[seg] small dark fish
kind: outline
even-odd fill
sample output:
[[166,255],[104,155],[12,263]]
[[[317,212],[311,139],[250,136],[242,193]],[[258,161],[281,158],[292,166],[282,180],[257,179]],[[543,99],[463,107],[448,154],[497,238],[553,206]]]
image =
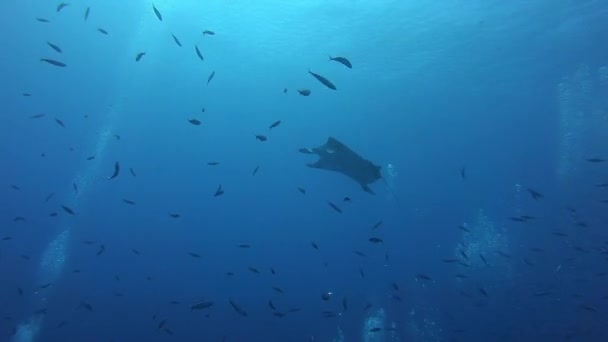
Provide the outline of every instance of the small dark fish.
[[137,54],[135,58],[136,62],[140,61],[142,57],[147,53],[145,52],[141,52]]
[[224,190],[222,189],[222,185],[220,184],[217,189],[214,195],[214,197],[220,196],[224,194]]
[[6,236],[2,238],[2,241],[8,241],[12,240],[12,237],[10,236]]
[[249,244],[240,244],[238,245],[237,246],[237,247],[242,248],[251,248],[251,245]]
[[310,149],[306,148],[299,148],[298,151],[299,152],[303,154],[313,154],[313,153]]
[[93,306],[91,304],[87,303],[84,301],[82,301],[80,305],[80,307],[85,309],[86,310],[90,312],[93,312]]
[[63,321],[59,322],[55,328],[58,329],[56,328],[60,328],[66,325],[67,325],[68,322],[66,321]]
[[593,313],[597,313],[598,311],[597,309],[588,305],[584,305],[584,304],[579,306],[580,309]]
[[376,237],[373,237],[369,238],[369,241],[373,243],[381,243],[384,241],[381,239]]
[[215,71],[214,71],[208,76],[207,85],[208,85],[214,77],[215,75]]
[[311,91],[307,89],[299,89],[298,92],[301,96],[305,96],[306,97],[310,95],[311,93]]
[[212,36],[216,34],[214,33],[216,32],[208,30],[204,30],[203,33],[203,35],[208,35]]
[[85,23],[87,21],[90,14],[90,7],[87,7],[85,11],[84,18]]
[[66,7],[70,5],[67,3],[61,3],[57,6],[56,11],[59,12]]
[[180,47],[182,47],[182,45],[178,38],[174,35],[172,33],[172,36],[174,40],[175,43]]
[[375,333],[380,331],[383,329],[379,327],[375,327],[370,329],[369,328],[369,332]]
[[193,125],[197,126],[201,124],[201,121],[197,119],[189,119],[188,122],[189,122]]
[[276,308],[271,299],[270,301],[269,299],[268,304],[271,309],[271,310],[276,311]]
[[372,226],[372,230],[375,230],[382,226],[383,222],[381,219],[380,221],[379,221]]
[[55,212],[53,212],[48,215],[51,217],[56,217],[59,215]]
[[180,218],[181,216],[180,214],[176,213],[169,213],[169,216],[172,218]]
[[260,272],[257,268],[250,266],[249,265],[248,270],[251,272],[256,274],[260,274]]
[[13,190],[17,190],[18,191],[22,189],[18,186],[13,184],[12,184],[10,186]]
[[447,263],[452,263],[459,262],[459,259],[442,259],[442,262]]
[[349,197],[344,197],[343,200],[343,202],[350,202],[348,203],[352,202],[352,199]]
[[459,229],[468,233],[471,233],[471,231],[463,225],[459,225],[458,227]]
[[331,202],[327,202],[330,207],[335,211],[339,213],[342,213],[342,210],[335,204]]
[[115,178],[119,175],[120,171],[120,166],[118,161],[116,161],[114,165],[114,169],[113,174],[107,179],[111,179],[110,180]]
[[366,257],[368,256],[364,253],[360,251],[355,250],[354,253],[359,256],[362,257]]
[[275,128],[281,124],[281,120],[278,120],[274,122],[269,126],[269,129],[271,129]]
[[276,275],[276,272],[274,268],[270,268],[271,273],[272,275]]
[[163,18],[162,19],[162,15],[158,9],[153,5],[153,10],[155,14],[158,19],[158,20],[162,22]]
[[101,28],[96,29],[101,33],[105,35],[108,35],[108,33],[105,29]]
[[45,62],[51,64],[55,66],[62,67],[62,68],[67,66],[68,65],[62,62],[58,61],[57,61],[53,59],[44,58],[40,58],[40,59],[41,62]]
[[157,326],[158,329],[162,329],[166,324],[167,323],[167,319],[163,319],[162,322],[161,320]]
[[31,119],[36,119],[41,118],[45,116],[45,114],[36,114],[38,115],[34,115],[27,117]]
[[208,162],[207,165],[212,166],[216,166],[220,164],[219,162]]
[[479,254],[480,259],[482,260],[485,265],[488,265],[486,258],[481,254]]
[[287,88],[284,88],[283,92],[286,94],[287,94],[288,90]]
[[116,139],[114,140],[120,140],[121,138],[121,136],[116,134],[115,134],[112,136]]
[[24,217],[18,216],[14,218],[13,221],[14,222],[24,222],[27,220]]
[[73,189],[76,194],[80,193],[79,192],[78,187],[76,183],[73,183]]
[[204,58],[200,50],[196,44],[195,46],[195,51],[198,57],[201,61],[204,61]]
[[312,247],[317,250],[319,249],[318,245],[313,241],[314,242],[311,242]]
[[62,120],[58,119],[55,119],[55,122],[63,128],[65,128],[65,125]]
[[36,18],[37,21],[44,23],[49,23],[50,21],[48,19],[42,18]]
[[300,193],[305,194],[306,194],[306,190],[305,189],[300,187],[296,187]]
[[278,293],[280,294],[284,294],[284,292],[281,288],[277,287],[273,287],[273,290]]
[[96,158],[96,156],[91,156],[86,159],[88,161],[92,160]]
[[259,166],[256,166],[253,171],[252,174],[252,176],[255,176],[257,173],[259,169]]
[[214,302],[210,301],[203,301],[196,303],[191,306],[191,310],[200,310],[209,308],[213,306],[214,304]]
[[481,288],[478,288],[478,291],[483,295],[487,297],[488,297],[488,295],[487,291],[483,288],[479,287]]
[[69,207],[67,206],[61,205],[62,209],[68,214],[72,216],[75,216],[75,212]]
[[233,309],[240,315],[244,317],[247,317],[248,315],[246,311],[241,307],[232,299],[230,299],[229,302]]
[[130,205],[136,205],[136,202],[133,201],[128,199],[122,199],[123,202]]
[[467,176],[466,178],[466,169],[463,167],[460,172],[461,178],[462,180],[466,180]]
[[98,250],[96,254],[98,256],[99,256],[104,253],[106,248],[105,249],[105,245],[101,244],[103,245],[100,245]]
[[454,276],[458,279],[465,279],[469,277],[463,274],[457,274]]
[[544,197],[545,196],[535,190],[530,188],[527,188],[528,193],[531,195],[534,200],[543,199]]
[[343,310],[346,311],[348,310],[348,300],[346,296],[344,298],[343,296],[342,304]]
[[593,163],[600,163],[608,161],[606,159],[596,158],[588,158],[587,161]]
[[419,279],[429,281],[433,281],[431,277],[425,274],[420,273],[416,275],[416,278]]
[[511,255],[502,251],[498,250],[497,253],[501,256],[508,259],[509,257],[510,259]]
[[326,293],[322,293],[321,298],[324,301],[329,301],[329,300],[333,294],[332,292],[324,292]]
[[260,141],[263,142],[267,141],[269,139],[264,135],[254,134],[255,138]]
[[49,42],[46,43],[54,50],[59,53],[62,53],[62,49],[58,46]]
[[21,255],[20,257],[25,260],[28,261],[32,258],[31,257],[27,255]]
[[130,250],[135,254],[137,255],[141,255],[141,254],[138,250],[134,249]]
[[129,168],[130,174],[134,177],[136,177],[136,174],[133,168]]
[[468,256],[463,250],[459,250],[460,253],[463,258],[468,261],[469,260]]
[[309,69],[308,72],[320,82],[330,89],[335,90],[337,90],[336,86],[330,81],[326,78],[320,75],[313,72]]
[[351,63],[347,58],[343,57],[335,57],[329,56],[329,60],[338,62],[342,64],[348,68],[352,68],[352,64]]
[[189,255],[195,258],[200,258],[201,256],[199,254],[192,252],[188,252]]

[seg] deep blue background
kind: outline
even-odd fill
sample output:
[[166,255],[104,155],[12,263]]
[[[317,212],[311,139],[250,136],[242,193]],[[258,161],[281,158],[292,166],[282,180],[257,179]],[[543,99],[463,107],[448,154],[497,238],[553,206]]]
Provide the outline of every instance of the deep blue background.
[[[607,156],[608,72],[599,69],[607,63],[608,6],[601,1],[445,1],[430,4],[426,1],[308,1],[297,4],[279,1],[192,1],[155,3],[165,18],[159,23],[147,1],[74,1],[58,14],[52,2],[8,0],[0,14],[2,36],[0,150],[0,236],[13,238],[0,244],[0,340],[9,339],[12,329],[38,309],[49,308],[37,339],[45,341],[156,341],[172,339],[191,341],[283,341],[331,341],[340,326],[347,341],[362,341],[364,318],[382,306],[401,340],[606,340],[606,229],[608,193],[595,185],[608,182],[607,165],[587,163],[585,158]],[[384,167],[392,163],[398,175],[385,175],[397,197],[381,182],[372,185],[377,196],[366,194],[348,178],[304,166],[315,158],[297,153],[298,148],[320,145],[329,136],[337,137],[363,156]],[[68,227],[71,231],[64,270],[48,289],[33,293],[46,282],[39,266],[45,246]],[[559,83],[573,94],[569,106],[582,112],[581,126],[568,126],[580,142],[567,153],[575,163],[566,177],[556,175],[564,152],[563,103]],[[471,269],[441,262],[443,258],[460,258],[459,244],[482,244],[488,267],[471,254]],[[482,210],[507,245],[491,246],[476,221]],[[339,89],[331,92],[306,73],[309,68],[331,79]],[[216,303],[206,312],[191,312],[189,306],[204,298]],[[281,312],[301,307],[283,318],[274,317],[266,302],[271,298]],[[327,54],[349,57],[353,70],[327,60]],[[507,219],[522,213],[538,217],[533,223],[521,224]],[[246,318],[237,315],[227,302],[232,297],[249,313]],[[38,61],[50,57],[69,64],[61,69]],[[122,174],[108,182],[115,161],[121,161]],[[525,191],[530,186],[546,196],[535,202]],[[399,283],[402,303],[393,299],[392,283]],[[175,336],[156,329],[163,318]],[[76,217],[65,215],[60,205],[75,207]],[[323,309],[341,313],[337,318],[323,318]],[[345,213],[337,214],[326,202],[339,203]],[[473,232],[470,236],[456,227],[465,221]],[[192,45],[200,46],[206,61],[199,61]],[[371,235],[384,238],[381,246],[368,243]],[[62,55],[50,50],[47,40],[62,47]],[[256,142],[253,134],[268,134],[268,142]],[[312,89],[310,98],[296,95],[301,88]],[[327,290],[335,294],[328,303],[319,298]],[[433,277],[432,283],[415,278],[420,272]],[[219,183],[226,190],[224,196],[213,197]],[[79,306],[82,300],[94,306],[92,313]],[[88,22],[82,20],[86,6],[92,7]],[[268,133],[268,125],[281,119],[281,125]],[[380,219],[384,224],[375,233],[369,230]],[[204,29],[215,30],[216,36],[201,36]],[[460,168],[467,167],[467,180],[460,179]],[[178,36],[184,47],[177,47],[170,34]],[[286,290],[284,296],[274,293],[274,285]],[[191,117],[202,121],[201,127],[189,124]],[[236,248],[241,242],[253,245],[249,250]],[[100,243],[106,247],[106,253],[96,256]],[[78,196],[71,187],[75,181],[81,187]],[[458,272],[469,277],[463,281],[453,278]],[[140,62],[135,62],[136,53],[147,52]],[[354,254],[354,249],[368,254],[364,259]],[[123,203],[124,198],[137,202],[135,207]],[[47,203],[43,200],[51,191],[56,195]],[[346,296],[349,306],[344,312],[341,302]],[[35,17],[49,18],[50,23],[39,23]],[[362,311],[368,301],[375,309]],[[557,238],[555,229],[569,235]],[[512,257],[500,257],[498,248]],[[44,112],[42,119],[27,118]],[[12,222],[19,215],[27,222]],[[340,203],[348,195],[353,203]],[[206,85],[210,72],[217,75]]]

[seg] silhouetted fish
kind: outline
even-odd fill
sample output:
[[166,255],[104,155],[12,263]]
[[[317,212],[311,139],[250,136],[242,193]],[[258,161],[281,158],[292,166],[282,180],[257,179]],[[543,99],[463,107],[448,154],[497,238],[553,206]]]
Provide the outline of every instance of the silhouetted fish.
[[197,45],[195,45],[195,51],[198,57],[201,61],[204,61],[204,58],[202,54]]
[[62,53],[62,49],[58,46],[52,43],[48,42],[46,43],[54,50],[59,53]]
[[135,59],[137,63],[139,61],[140,61],[142,57],[147,53],[145,52],[141,52],[137,54]]
[[351,63],[347,58],[343,57],[335,57],[329,56],[329,60],[338,62],[349,68],[352,68],[352,64]]
[[49,64],[60,67],[65,67],[68,66],[64,63],[56,60],[44,58],[41,58],[40,60]]
[[307,89],[299,89],[298,92],[301,96],[309,96],[311,93],[311,91]]
[[224,194],[224,190],[222,189],[222,185],[220,184],[217,189],[214,195],[214,197],[220,196]]
[[323,84],[330,89],[335,90],[337,90],[336,86],[330,81],[326,78],[320,75],[313,72],[310,69],[308,70],[309,74],[310,74]]
[[108,35],[108,33],[105,29],[101,28],[96,29],[101,33],[105,35]]
[[158,19],[158,20],[162,22],[163,18],[162,19],[162,15],[158,9],[153,5],[153,10],[155,14]]
[[213,71],[209,76],[207,81],[207,85],[209,84],[214,77],[215,75],[215,71]]
[[114,165],[114,169],[113,174],[107,179],[113,179],[117,177],[119,175],[120,171],[120,166],[118,161],[116,161]]

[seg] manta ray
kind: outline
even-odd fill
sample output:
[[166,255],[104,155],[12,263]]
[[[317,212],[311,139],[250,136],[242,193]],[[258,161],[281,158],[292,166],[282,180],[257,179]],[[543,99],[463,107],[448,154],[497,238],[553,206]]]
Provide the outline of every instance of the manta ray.
[[381,166],[375,165],[370,161],[363,158],[344,144],[333,137],[329,137],[324,144],[310,149],[306,148],[299,149],[300,152],[306,154],[315,154],[320,157],[316,162],[307,164],[308,167],[332,171],[340,173],[356,181],[366,193],[375,194],[369,186],[371,184],[383,178],[381,172]]

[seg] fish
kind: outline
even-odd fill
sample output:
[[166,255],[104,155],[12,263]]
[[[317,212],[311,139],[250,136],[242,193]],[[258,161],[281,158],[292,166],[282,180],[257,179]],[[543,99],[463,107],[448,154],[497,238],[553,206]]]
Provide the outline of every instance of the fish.
[[319,169],[336,172],[348,177],[358,183],[364,191],[370,194],[375,194],[369,186],[371,184],[383,178],[381,172],[381,166],[376,165],[357,154],[344,144],[333,137],[329,137],[324,144],[311,149],[312,153],[316,154],[319,158],[316,162],[312,163],[306,164],[309,168]]
[[335,57],[329,56],[329,61],[335,61],[342,64],[347,67],[347,68],[352,69],[352,65],[350,61],[347,58],[343,57]]
[[340,213],[344,212],[335,204],[331,202],[327,202],[330,207],[335,211],[339,213]]
[[253,171],[252,174],[252,176],[255,176],[257,173],[259,169],[259,166],[256,166]]
[[326,78],[320,75],[313,72],[309,69],[308,71],[311,75],[328,88],[333,90],[337,90],[336,86],[330,81]]
[[202,54],[197,45],[195,45],[195,50],[196,54],[201,61],[204,61],[204,58]]
[[278,287],[273,287],[273,290],[278,293],[280,294],[284,294],[284,293],[283,289],[282,289]]
[[237,247],[242,248],[251,248],[251,245],[249,244],[240,244],[238,245],[237,246]]
[[459,229],[468,233],[472,233],[471,232],[468,228],[467,229],[465,225],[459,225],[458,227]]
[[359,268],[359,273],[361,277],[361,278],[365,278],[365,274],[362,268],[360,266]]
[[68,214],[72,216],[75,216],[75,212],[70,207],[63,205],[61,205],[62,209]]
[[311,91],[307,89],[300,89],[298,90],[297,90],[300,95],[303,96],[307,97],[308,96],[311,94]]
[[59,53],[62,53],[62,49],[58,46],[57,45],[47,41],[47,44],[54,50]]
[[24,97],[30,97],[33,95],[30,93],[22,93],[21,95]]
[[587,158],[587,161],[593,163],[602,163],[607,161],[607,159],[598,158],[594,157],[596,158]]
[[220,184],[217,189],[214,195],[214,197],[216,197],[220,196],[224,194],[224,190],[222,189],[222,185]]
[[380,238],[374,237],[372,237],[368,239],[370,242],[375,243],[381,243],[384,241]]
[[486,258],[481,254],[479,254],[480,259],[482,260],[485,265],[488,265]]
[[382,328],[378,327],[372,327],[374,328],[370,328],[369,331],[370,332],[374,333],[378,332],[382,330]]
[[67,67],[67,64],[63,63],[63,62],[51,59],[45,58],[41,58],[40,61],[45,62],[52,65],[59,67]]
[[197,126],[201,124],[201,121],[197,119],[190,119],[187,121],[193,125]]
[[260,141],[263,142],[267,141],[269,139],[264,135],[258,134],[254,134],[255,138]]
[[158,19],[158,20],[162,22],[163,20],[161,12],[154,6],[156,5],[153,5],[153,10],[155,14]]
[[96,29],[101,33],[105,35],[108,35],[108,33],[105,29],[101,28]]
[[211,301],[207,301],[203,300],[203,301],[191,305],[191,310],[200,310],[207,309],[213,306],[214,304],[215,303]]
[[57,124],[63,128],[65,128],[65,125],[63,121],[59,119],[56,118],[55,121]]
[[276,311],[276,308],[273,302],[272,301],[271,299],[270,301],[269,299],[268,304],[271,309],[271,310]]
[[123,202],[130,205],[135,205],[137,204],[133,201],[128,199],[122,199]]
[[466,168],[464,167],[462,167],[460,173],[461,178],[462,180],[466,180],[467,179],[466,172]]
[[161,320],[157,326],[158,329],[162,329],[166,324],[167,323],[167,319],[162,319],[164,320]]
[[374,230],[375,230],[382,226],[383,222],[381,219],[380,221],[379,221],[373,225],[371,229]]
[[137,255],[141,255],[140,251],[139,251],[135,249],[130,250],[133,251],[131,252]]
[[360,251],[354,250],[356,251],[353,251],[355,254],[361,257],[366,257],[368,256],[364,253]]
[[83,300],[80,304],[80,307],[85,309],[86,310],[90,312],[93,312],[93,306],[91,304],[84,301]]
[[76,194],[80,193],[79,192],[78,187],[76,183],[73,183],[73,189]]
[[179,39],[173,34],[172,35],[173,39],[177,46],[178,45],[180,47],[182,47],[182,45]]
[[14,222],[24,222],[27,220],[24,217],[18,216],[14,218],[13,221]]
[[37,18],[35,19],[39,22],[46,23],[50,23],[50,20],[43,18]]
[[87,21],[90,14],[90,7],[87,7],[85,11],[84,18],[85,23]]
[[100,245],[98,250],[96,254],[96,256],[99,256],[104,253],[106,248],[105,249],[105,245],[101,244],[103,245]]
[[479,287],[478,290],[480,293],[486,297],[488,297],[488,295],[487,291],[483,288]]
[[306,194],[306,190],[304,188],[300,187],[296,187],[298,191],[302,194]]
[[256,274],[260,274],[260,272],[257,268],[250,266],[249,265],[248,270],[251,272]]
[[70,5],[67,3],[61,3],[56,7],[56,11],[59,12],[66,7]]
[[343,202],[350,202],[353,200],[349,197],[344,197],[343,200]]
[[544,197],[545,196],[535,190],[530,188],[528,188],[526,189],[531,196],[534,200],[543,199]]
[[147,53],[145,52],[140,52],[136,55],[135,60],[136,62],[140,61],[142,57]]
[[314,242],[311,242],[312,247],[317,250],[319,249],[318,245],[313,241]]
[[188,252],[188,254],[192,257],[196,258],[200,258],[201,256],[199,254],[192,252]]
[[418,273],[416,276],[417,280],[418,279],[429,281],[433,281],[433,279],[429,276],[425,274],[421,273]]
[[180,218],[181,216],[180,214],[176,213],[169,213],[168,215],[172,218]]
[[444,258],[443,260],[442,258],[442,262],[447,263],[452,263],[459,262],[459,259]]
[[59,215],[55,212],[53,212],[49,214],[49,216],[54,217],[58,216]]
[[269,129],[271,129],[275,128],[281,124],[281,120],[278,120],[274,122],[269,126]]
[[38,119],[42,118],[47,114],[38,114],[34,115],[28,117],[31,119]]
[[203,33],[203,35],[208,35],[212,36],[215,35],[215,32],[210,30],[205,30],[201,33]]
[[9,186],[13,189],[18,191],[22,189],[18,186],[13,184],[12,184]]
[[221,164],[219,162],[211,161],[213,162],[208,162],[207,165],[212,166],[216,166]]
[[96,158],[96,156],[90,156],[85,159],[88,161],[92,160]]
[[136,177],[136,174],[133,168],[129,168],[129,170],[130,174],[134,177]]
[[347,311],[348,309],[348,300],[346,296],[344,296],[342,302],[342,307],[344,311]]
[[215,71],[212,71],[210,75],[208,76],[207,85],[209,85],[209,84],[213,79],[215,75]]
[[232,299],[229,299],[229,302],[233,309],[240,315],[244,317],[247,317],[248,315],[246,311]]
[[119,175],[120,171],[120,165],[118,161],[116,161],[114,165],[114,169],[113,174],[109,177],[108,178],[109,180],[114,179]]

